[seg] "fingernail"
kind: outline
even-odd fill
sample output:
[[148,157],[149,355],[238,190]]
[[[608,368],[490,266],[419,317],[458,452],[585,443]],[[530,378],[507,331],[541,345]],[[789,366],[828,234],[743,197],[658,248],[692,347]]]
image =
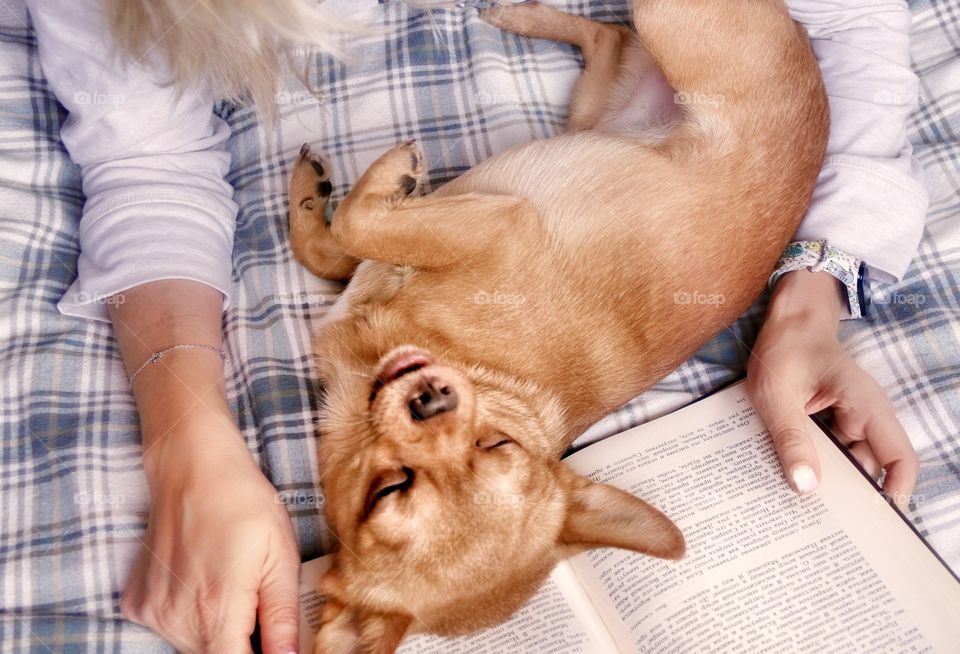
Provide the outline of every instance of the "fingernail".
[[811,466],[804,464],[795,465],[791,470],[791,476],[796,491],[802,494],[811,493],[816,490],[818,483],[815,473]]

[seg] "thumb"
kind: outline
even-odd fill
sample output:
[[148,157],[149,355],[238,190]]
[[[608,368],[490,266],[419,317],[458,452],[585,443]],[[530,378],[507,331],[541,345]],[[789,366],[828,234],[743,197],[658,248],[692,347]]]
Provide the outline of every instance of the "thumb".
[[820,474],[819,462],[814,445],[807,430],[809,421],[804,409],[806,402],[799,393],[779,381],[772,384],[753,385],[750,390],[751,398],[758,413],[768,429],[786,479],[795,492],[801,495],[807,495],[814,492],[819,484]]
[[299,557],[285,550],[280,554],[270,557],[267,562],[268,568],[261,583],[258,610],[262,650],[264,654],[295,654],[299,648]]

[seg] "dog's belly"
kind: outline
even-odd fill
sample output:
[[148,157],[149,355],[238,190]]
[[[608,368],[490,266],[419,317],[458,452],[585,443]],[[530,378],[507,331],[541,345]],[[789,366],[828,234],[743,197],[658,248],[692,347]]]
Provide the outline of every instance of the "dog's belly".
[[610,92],[606,110],[594,129],[600,131],[627,136],[647,142],[661,141],[681,116],[679,109],[681,96],[675,94],[662,72],[648,61],[648,56],[636,38],[627,47],[622,63],[623,72]]
[[[651,258],[651,245],[670,242],[687,235],[689,224],[697,219],[696,213],[685,210],[683,222],[676,221],[675,201],[669,212],[661,209],[671,201],[663,196],[677,190],[684,172],[641,142],[617,135],[592,131],[566,134],[513,149],[491,158],[435,192],[445,194],[476,192],[523,197],[536,207],[548,241],[534,245],[540,248],[555,247],[580,261],[603,267],[618,249],[617,267],[629,266],[639,271],[637,257],[642,254],[645,262]],[[688,246],[697,246],[696,234]],[[591,277],[601,272],[592,269]]]

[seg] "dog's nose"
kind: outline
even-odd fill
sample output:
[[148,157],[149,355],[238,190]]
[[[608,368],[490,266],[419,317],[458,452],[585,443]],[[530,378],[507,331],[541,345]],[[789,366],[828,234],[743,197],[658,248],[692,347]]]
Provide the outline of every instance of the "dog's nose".
[[455,409],[458,404],[458,397],[454,388],[434,378],[424,378],[419,381],[409,395],[408,404],[411,416],[416,420],[421,421],[427,420],[435,416]]

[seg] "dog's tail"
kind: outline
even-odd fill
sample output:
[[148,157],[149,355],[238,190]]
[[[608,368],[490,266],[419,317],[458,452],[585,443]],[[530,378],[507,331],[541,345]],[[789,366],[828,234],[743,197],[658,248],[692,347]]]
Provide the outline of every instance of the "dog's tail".
[[827,139],[828,109],[821,76],[805,31],[791,19],[782,0],[635,0],[634,17],[636,27],[645,47],[675,91],[675,100],[687,117],[660,146],[670,157],[693,156],[712,162],[724,158],[724,153],[736,154],[738,165],[754,163],[767,168],[783,163],[783,174],[810,180],[801,194],[807,200],[823,158]]

